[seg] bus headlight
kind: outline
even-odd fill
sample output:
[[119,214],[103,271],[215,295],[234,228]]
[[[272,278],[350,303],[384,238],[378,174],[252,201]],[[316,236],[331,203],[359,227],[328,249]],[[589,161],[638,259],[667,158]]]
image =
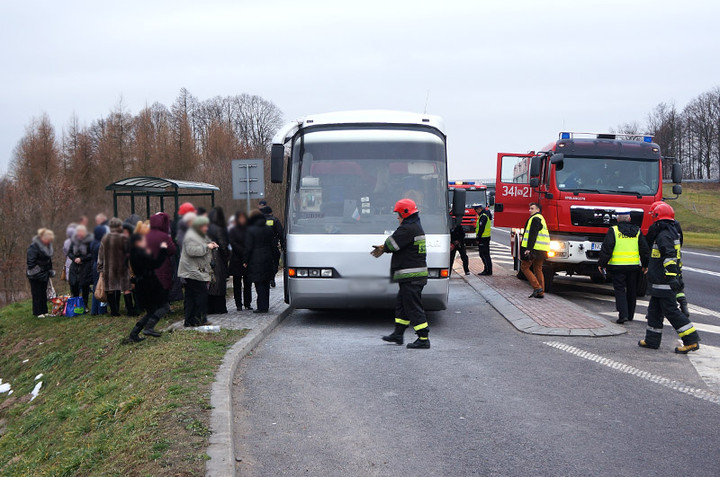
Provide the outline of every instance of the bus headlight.
[[569,255],[569,243],[566,241],[560,241],[552,240],[550,243],[550,252],[548,252],[548,256],[550,257],[567,258]]

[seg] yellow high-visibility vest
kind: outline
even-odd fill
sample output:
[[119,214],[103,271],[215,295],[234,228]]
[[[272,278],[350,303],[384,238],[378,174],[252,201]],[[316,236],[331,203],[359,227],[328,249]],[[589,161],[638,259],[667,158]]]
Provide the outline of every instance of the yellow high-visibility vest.
[[620,233],[618,226],[613,226],[612,229],[615,236],[615,246],[613,250],[612,256],[608,263],[610,265],[617,265],[622,266],[635,265],[639,266],[641,263],[640,258],[638,241],[640,232],[639,229],[635,236],[627,236]]
[[[475,232],[477,236],[482,238],[486,238],[491,236],[491,228],[492,226],[490,216],[482,212],[478,217],[476,224]],[[480,218],[482,215],[486,215],[487,219],[486,223],[483,230],[481,235],[479,228],[480,226]]]
[[550,251],[550,242],[549,231],[544,217],[538,213],[529,218],[526,224],[521,245],[525,248],[527,248],[530,231],[530,225],[532,220],[537,217],[541,220],[542,228],[538,233],[536,239],[533,249],[540,251]]

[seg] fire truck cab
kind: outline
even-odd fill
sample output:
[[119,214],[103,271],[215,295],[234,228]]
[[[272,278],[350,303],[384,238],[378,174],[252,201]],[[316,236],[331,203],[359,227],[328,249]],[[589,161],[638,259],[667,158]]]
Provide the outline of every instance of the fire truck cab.
[[477,238],[475,232],[478,216],[473,207],[478,204],[484,207],[488,204],[487,191],[487,186],[477,181],[465,181],[457,180],[448,182],[448,198],[451,209],[453,200],[453,191],[458,190],[466,190],[465,198],[465,214],[462,219],[462,225],[465,232],[465,241],[466,245],[477,245]]
[[[547,291],[551,290],[553,277],[560,271],[570,275],[586,275],[599,282],[604,280],[597,267],[600,248],[608,228],[616,224],[618,211],[630,211],[632,222],[640,226],[643,233],[647,233],[651,220],[647,212],[653,202],[662,200],[662,158],[660,148],[649,135],[639,136],[561,132],[557,140],[540,151],[526,154],[499,153],[497,159],[496,196],[494,226],[511,228],[511,246],[516,269],[519,269],[519,251],[523,230],[528,219],[528,206],[532,201],[540,204],[550,232],[551,247],[544,271]],[[677,198],[681,191],[682,169],[680,163],[674,163],[672,168],[673,192]]]

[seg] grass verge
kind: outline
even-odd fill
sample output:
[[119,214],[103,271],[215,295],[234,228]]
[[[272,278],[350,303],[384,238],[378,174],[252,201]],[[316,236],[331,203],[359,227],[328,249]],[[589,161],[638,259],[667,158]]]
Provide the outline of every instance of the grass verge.
[[685,183],[683,187],[683,193],[678,200],[669,202],[675,209],[676,217],[681,223],[685,237],[685,247],[720,250],[720,184],[712,183]]
[[[37,319],[31,316],[29,302],[8,305],[0,311],[0,379],[12,385],[13,394],[0,393],[0,476],[32,476],[112,475],[123,476],[167,475],[178,476],[203,475],[209,434],[209,395],[215,372],[228,348],[247,332],[224,330],[218,333],[179,331],[133,345],[120,343],[135,322],[132,318],[90,317]],[[42,386],[36,399],[30,401],[31,391],[42,380]],[[179,318],[171,315],[160,327]]]

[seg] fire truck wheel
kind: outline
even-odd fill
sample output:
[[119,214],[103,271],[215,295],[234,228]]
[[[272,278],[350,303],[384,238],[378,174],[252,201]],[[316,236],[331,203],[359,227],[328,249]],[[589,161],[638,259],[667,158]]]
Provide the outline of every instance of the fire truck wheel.
[[551,293],[553,290],[553,286],[555,274],[554,270],[547,267],[546,266],[543,270],[545,288],[545,292]]

